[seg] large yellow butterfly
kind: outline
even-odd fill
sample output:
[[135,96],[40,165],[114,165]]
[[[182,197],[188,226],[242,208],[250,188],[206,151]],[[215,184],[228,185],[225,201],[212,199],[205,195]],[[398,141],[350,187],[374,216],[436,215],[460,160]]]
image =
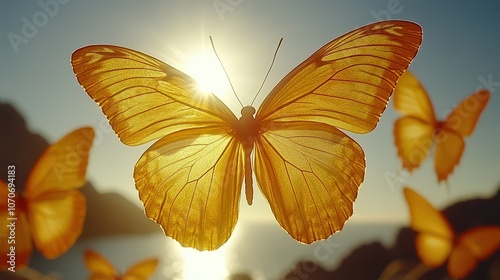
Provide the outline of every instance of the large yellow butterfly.
[[394,99],[394,108],[404,115],[394,123],[394,131],[395,143],[404,168],[410,172],[419,167],[426,157],[430,149],[435,143],[436,149],[434,164],[438,182],[445,181],[459,162],[465,147],[464,138],[471,135],[481,114],[488,102],[490,97],[489,91],[485,90],[478,91],[465,99],[454,108],[444,121],[437,120],[430,98],[421,83],[407,70],[399,80],[395,90]]
[[261,191],[267,199],[278,222],[294,239],[304,243],[310,243],[327,238],[340,229],[352,214],[354,201],[364,177],[365,167],[364,153],[360,146],[337,128],[359,133],[366,133],[373,130],[386,106],[397,80],[415,56],[422,40],[422,31],[419,25],[404,21],[387,21],[367,25],[346,34],[326,44],[288,74],[269,94],[255,115],[254,107],[243,107],[240,120],[213,94],[204,94],[199,91],[194,80],[182,72],[152,57],[130,49],[114,46],[87,46],[74,52],[72,58],[73,69],[79,82],[94,101],[98,103],[122,142],[128,145],[139,145],[160,137],[141,157],[135,167],[134,176],[140,198],[145,207],[146,215],[161,225],[166,235],[174,238],[183,245],[203,250],[215,250],[228,240],[237,221],[241,187],[245,178],[246,201],[252,204],[252,150],[256,179]]
[[[0,226],[0,270],[17,270],[26,267],[32,252],[32,239],[36,248],[46,257],[50,259],[56,258],[67,251],[81,234],[86,212],[86,200],[82,193],[76,189],[84,185],[89,152],[94,138],[94,130],[89,127],[83,127],[68,134],[45,150],[35,164],[28,178],[23,192],[19,194],[14,180],[9,179],[8,183],[0,180],[0,220],[7,222],[10,226]],[[10,269],[13,265],[15,269]]]
[[449,222],[441,212],[437,210],[426,200],[414,191],[409,188],[405,188],[404,193],[410,212],[411,220],[410,227],[418,233],[415,242],[417,253],[423,264],[432,268],[442,266],[448,259],[448,272],[451,277],[461,278],[465,277],[474,270],[479,261],[486,259],[495,252],[500,249],[500,226],[482,226],[473,228],[466,231],[457,238]]
[[119,273],[111,263],[106,259],[102,256],[96,252],[91,250],[86,250],[84,253],[84,262],[86,267],[92,273],[87,280],[147,280],[152,276],[156,269],[158,263],[158,259],[154,258],[144,260],[139,262],[135,264],[131,267],[123,274]]

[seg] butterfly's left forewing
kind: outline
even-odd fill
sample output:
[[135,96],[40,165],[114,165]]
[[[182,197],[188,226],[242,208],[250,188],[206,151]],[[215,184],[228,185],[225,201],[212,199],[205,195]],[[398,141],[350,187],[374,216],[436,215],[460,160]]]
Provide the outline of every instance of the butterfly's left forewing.
[[242,146],[229,132],[229,126],[220,126],[212,128],[196,128],[179,131],[161,139],[154,144],[142,155],[135,168],[134,177],[140,198],[144,205],[147,216],[154,220],[161,225],[166,235],[170,236],[180,242],[182,246],[187,246],[201,250],[212,250],[216,249],[226,242],[235,226],[238,216],[240,195],[244,171],[244,155]]
[[272,90],[259,109],[255,118],[261,127],[255,150],[255,168],[258,184],[270,204],[274,214],[280,225],[296,239],[307,244],[326,238],[343,227],[344,223],[352,214],[352,206],[364,177],[365,161],[362,149],[356,142],[341,132],[337,128],[345,129],[359,133],[367,133],[375,127],[384,109],[398,79],[416,54],[422,40],[422,30],[417,24],[403,21],[386,21],[372,24],[350,32],[326,44],[292,71]]

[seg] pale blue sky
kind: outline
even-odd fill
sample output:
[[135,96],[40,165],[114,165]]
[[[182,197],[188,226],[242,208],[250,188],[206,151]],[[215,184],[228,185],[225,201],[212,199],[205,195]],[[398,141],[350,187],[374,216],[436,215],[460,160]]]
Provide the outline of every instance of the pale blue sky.
[[[279,39],[284,38],[276,63],[261,94],[254,104],[255,108],[281,78],[325,43],[355,28],[388,17],[411,20],[422,25],[424,32],[423,44],[411,68],[430,93],[438,116],[442,117],[450,108],[490,79],[492,97],[473,135],[466,142],[466,149],[461,162],[449,179],[450,190],[437,185],[432,160],[427,160],[421,168],[404,180],[437,206],[443,206],[463,198],[474,196],[487,196],[493,193],[500,182],[499,131],[500,54],[499,5],[497,1],[478,1],[460,4],[455,1],[386,1],[297,1],[274,0],[270,1],[229,0],[211,1],[58,0],[42,0],[41,3],[57,3],[57,9],[51,4],[50,15],[35,1],[3,1],[0,5],[0,63],[2,71],[0,77],[0,101],[12,103],[25,117],[30,129],[53,141],[80,125],[92,125],[98,132],[88,169],[88,177],[100,191],[116,191],[139,204],[132,177],[134,164],[151,144],[135,147],[123,145],[109,128],[99,108],[79,86],[71,69],[70,56],[75,49],[92,44],[113,44],[132,48],[156,57],[183,71],[189,72],[187,61],[203,52],[211,53],[208,36],[212,36],[237,92],[245,105],[252,100],[266,72]],[[384,176],[396,172],[400,165],[393,142],[392,127],[397,116],[391,102],[375,131],[365,135],[348,134],[362,145],[367,158],[367,173],[356,202],[353,221],[396,219],[403,222],[407,220],[407,212],[400,186],[390,186]],[[255,204],[250,208],[242,200],[240,221],[247,219],[274,219],[260,193],[256,191]],[[240,107],[226,84],[217,95],[239,116]],[[27,38],[18,47],[11,44],[12,33]],[[39,26],[36,31],[23,28],[26,20]],[[227,10],[218,12],[213,4],[226,5]]]

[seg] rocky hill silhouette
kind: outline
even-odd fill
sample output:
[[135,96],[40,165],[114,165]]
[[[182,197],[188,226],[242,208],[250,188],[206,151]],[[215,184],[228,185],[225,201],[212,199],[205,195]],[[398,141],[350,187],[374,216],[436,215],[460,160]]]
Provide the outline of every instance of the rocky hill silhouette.
[[[119,194],[117,193],[99,193],[89,181],[80,190],[85,196],[87,200],[87,213],[82,234],[79,239],[84,239],[116,235],[132,235],[141,234],[160,233],[161,229],[152,221],[145,217],[143,210]],[[40,155],[50,144],[40,135],[29,130],[23,117],[13,106],[5,103],[0,103],[0,131],[2,131],[0,150],[0,166],[6,166],[14,163],[16,167],[16,187],[20,193],[34,164]],[[0,172],[0,179],[6,181],[7,172]]]
[[[303,262],[296,264],[295,268],[314,267],[319,267],[300,279],[312,279],[316,280],[331,279],[367,280],[372,279],[386,280],[407,279],[431,280],[440,279],[450,279],[445,266],[434,269],[425,268],[420,263],[415,251],[414,242],[417,233],[407,227],[402,227],[398,233],[394,246],[386,247],[378,242],[362,245],[355,249],[343,259],[336,269],[330,271],[323,268],[318,264]],[[479,226],[490,225],[500,225],[500,184],[497,193],[490,198],[480,198],[464,200],[449,206],[442,211],[447,218],[458,235],[468,229]],[[471,280],[482,279],[500,280],[500,250],[487,259],[479,263],[476,269],[466,278]],[[285,275],[284,280],[296,280],[298,273],[293,269]]]

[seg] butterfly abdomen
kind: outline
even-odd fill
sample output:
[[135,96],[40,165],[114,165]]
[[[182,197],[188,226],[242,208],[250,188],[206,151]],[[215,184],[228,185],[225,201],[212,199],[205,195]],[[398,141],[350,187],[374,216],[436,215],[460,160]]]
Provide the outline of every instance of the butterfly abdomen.
[[241,113],[242,115],[239,120],[234,130],[235,136],[243,147],[245,155],[245,191],[247,202],[251,206],[253,199],[253,193],[252,170],[250,157],[254,147],[255,140],[259,136],[260,132],[260,126],[258,122],[254,117],[256,110],[252,106],[247,106],[242,108]]

